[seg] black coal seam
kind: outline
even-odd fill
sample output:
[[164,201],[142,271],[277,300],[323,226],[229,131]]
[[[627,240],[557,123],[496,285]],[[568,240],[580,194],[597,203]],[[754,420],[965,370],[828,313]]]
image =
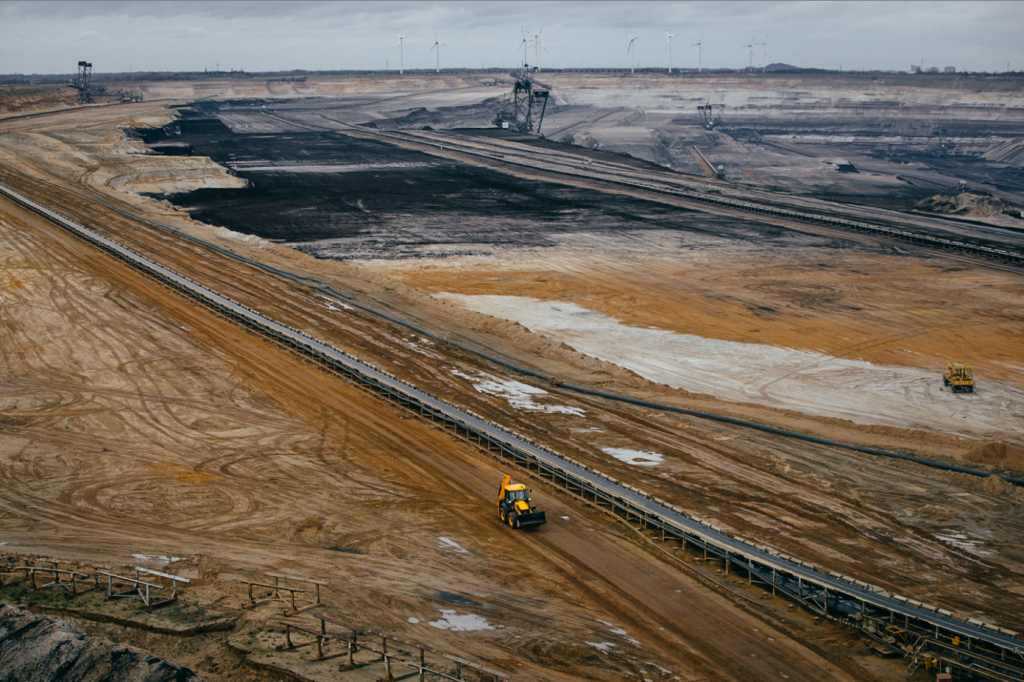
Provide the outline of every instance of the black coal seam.
[[[227,257],[301,284],[386,320],[425,336],[459,348],[484,359],[522,374],[553,383],[553,377],[522,367],[441,335],[426,330],[416,325],[355,301],[325,281],[303,276],[248,258],[230,250],[163,224],[153,221],[76,191],[30,175],[1,162],[1,166],[24,177],[76,195],[82,198],[110,209],[131,219],[140,221],[217,252]],[[763,432],[812,443],[883,457],[902,460],[941,470],[962,473],[984,478],[995,476],[1014,485],[1024,487],[1024,479],[1006,476],[880,449],[863,447],[727,416],[642,400],[618,394],[562,383],[560,387],[576,392],[621,402],[749,428]]]

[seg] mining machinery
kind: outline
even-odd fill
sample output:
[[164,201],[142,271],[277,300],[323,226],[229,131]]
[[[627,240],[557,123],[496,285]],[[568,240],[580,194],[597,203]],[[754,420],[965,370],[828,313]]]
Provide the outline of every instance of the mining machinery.
[[126,90],[122,89],[117,92],[118,101],[121,103],[135,103],[143,101],[143,93],[139,90]]
[[533,77],[538,69],[525,64],[519,73],[511,72],[510,75],[514,78],[513,91],[503,99],[493,122],[498,128],[514,130],[521,133],[534,133],[534,123],[536,119],[536,132],[539,136],[551,88]]
[[944,385],[950,387],[953,393],[973,393],[975,389],[975,384],[972,367],[962,362],[954,361],[949,361],[947,371],[943,376],[943,381]]
[[93,102],[90,91],[90,85],[92,66],[91,62],[79,61],[76,75],[74,81],[69,85],[79,91],[76,100],[77,104],[85,104]]
[[510,475],[506,474],[501,481],[497,503],[500,519],[513,528],[527,528],[537,526],[547,522],[545,511],[538,511],[530,505],[529,490],[522,483],[512,484]]
[[93,95],[105,92],[105,87],[92,85],[91,81],[92,69],[92,63],[85,61],[79,61],[75,78],[66,85],[79,91],[75,102],[79,104],[87,104],[94,103]]
[[709,101],[704,105],[699,105],[697,108],[701,123],[707,130],[712,130],[720,121],[714,117],[713,105]]

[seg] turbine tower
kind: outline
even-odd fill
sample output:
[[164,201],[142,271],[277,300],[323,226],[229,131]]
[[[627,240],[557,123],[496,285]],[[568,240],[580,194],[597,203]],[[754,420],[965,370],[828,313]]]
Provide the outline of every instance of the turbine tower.
[[757,45],[762,45],[762,73],[766,73],[766,51],[768,32],[764,39],[761,43],[754,43]]
[[702,56],[704,51],[702,47],[702,42],[704,33],[702,32],[701,36],[698,42],[689,46],[698,46],[698,62],[699,66],[698,68],[698,72],[702,72]]
[[748,48],[749,54],[749,60],[748,71],[752,71],[752,49],[755,44],[755,38],[752,39],[750,44],[742,45],[740,46]]
[[404,38],[409,36],[411,34],[401,34],[396,31],[396,35],[397,35],[399,39],[400,53],[400,74],[404,74],[404,65],[403,42]]
[[519,46],[523,49],[523,69],[525,70],[527,66],[527,54],[528,44],[527,33],[524,28],[521,28],[522,36],[522,40]]
[[447,45],[439,42],[437,36],[436,29],[435,31],[435,42],[431,48],[432,53],[436,48],[436,72],[439,73],[440,72],[439,63],[440,47],[443,46],[447,47]]
[[634,44],[638,37],[631,37],[629,33],[626,34],[629,39],[627,50],[627,54],[631,54],[631,73],[635,73],[635,51]]
[[672,42],[672,38],[678,35],[670,33],[666,30],[665,32],[667,37],[667,43],[669,58],[668,73],[671,74],[672,72],[672,52],[671,48]]

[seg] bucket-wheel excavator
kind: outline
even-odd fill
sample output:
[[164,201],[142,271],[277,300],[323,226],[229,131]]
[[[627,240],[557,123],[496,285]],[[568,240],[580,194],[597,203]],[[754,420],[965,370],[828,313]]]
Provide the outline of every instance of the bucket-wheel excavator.
[[546,523],[546,513],[538,510],[530,505],[529,491],[524,484],[512,484],[510,475],[506,474],[502,479],[497,504],[501,520],[513,528],[525,528],[534,527]]

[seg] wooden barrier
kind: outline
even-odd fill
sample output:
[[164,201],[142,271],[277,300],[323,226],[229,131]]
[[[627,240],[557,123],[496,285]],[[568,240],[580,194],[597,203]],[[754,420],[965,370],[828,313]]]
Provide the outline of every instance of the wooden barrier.
[[[64,589],[71,598],[96,588],[95,577],[93,586],[86,589],[79,590],[80,581],[89,579],[90,575],[72,570],[58,568],[59,564],[55,562],[53,567],[22,566],[13,568],[14,573],[25,571],[24,579],[31,582],[31,589],[36,590],[51,587],[58,587]],[[40,573],[53,575],[51,582],[38,586],[36,575]],[[69,576],[71,580],[65,580],[63,576]]]
[[[327,582],[308,578],[274,573],[265,574],[273,583],[244,580],[239,581],[248,586],[248,595],[249,603],[246,608],[254,608],[260,604],[275,601],[282,601],[291,608],[283,613],[286,617],[312,609],[322,605],[320,591],[320,587],[330,585]],[[314,586],[314,593],[311,601],[305,604],[300,605],[296,603],[296,595],[309,593],[308,589],[293,587],[281,584],[281,580],[291,581]],[[257,597],[253,591],[254,587],[268,589],[270,593],[262,597]],[[282,596],[281,592],[286,592],[288,597]]]
[[[282,620],[281,624],[285,626],[285,643],[278,647],[279,650],[292,650],[309,646],[316,646],[316,660],[326,660],[347,656],[349,664],[341,671],[355,669],[378,663],[383,663],[386,680],[394,681],[417,677],[420,681],[425,680],[427,675],[454,682],[466,682],[463,676],[463,667],[490,677],[496,682],[511,680],[509,675],[439,651],[429,646],[396,635],[357,626],[320,614],[310,615],[321,623],[319,629],[312,629],[294,621]],[[427,664],[426,656],[428,652],[455,665],[455,675]],[[292,631],[304,633],[314,638],[307,641],[296,642],[292,640]],[[361,651],[373,654],[377,657],[367,661],[357,661],[354,656]],[[393,647],[389,648],[389,643],[403,645],[414,650],[411,656]],[[329,644],[340,644],[344,646],[344,650],[328,653],[324,651]],[[328,632],[328,623],[348,631],[345,635]],[[393,668],[395,664],[411,668],[410,672],[395,675]],[[380,637],[379,649],[372,642],[360,641],[359,637]]]
[[[95,570],[95,574],[106,576],[108,587],[107,599],[126,598],[139,598],[147,608],[158,608],[172,603],[177,600],[177,586],[179,582],[188,584],[190,579],[165,573],[146,568],[136,567],[134,577],[123,576],[106,571]],[[167,586],[143,580],[139,578],[141,572],[171,581],[171,594],[165,598],[158,601],[153,600],[152,590],[166,590]],[[118,592],[113,591],[115,582],[126,583],[131,587],[126,591]]]

